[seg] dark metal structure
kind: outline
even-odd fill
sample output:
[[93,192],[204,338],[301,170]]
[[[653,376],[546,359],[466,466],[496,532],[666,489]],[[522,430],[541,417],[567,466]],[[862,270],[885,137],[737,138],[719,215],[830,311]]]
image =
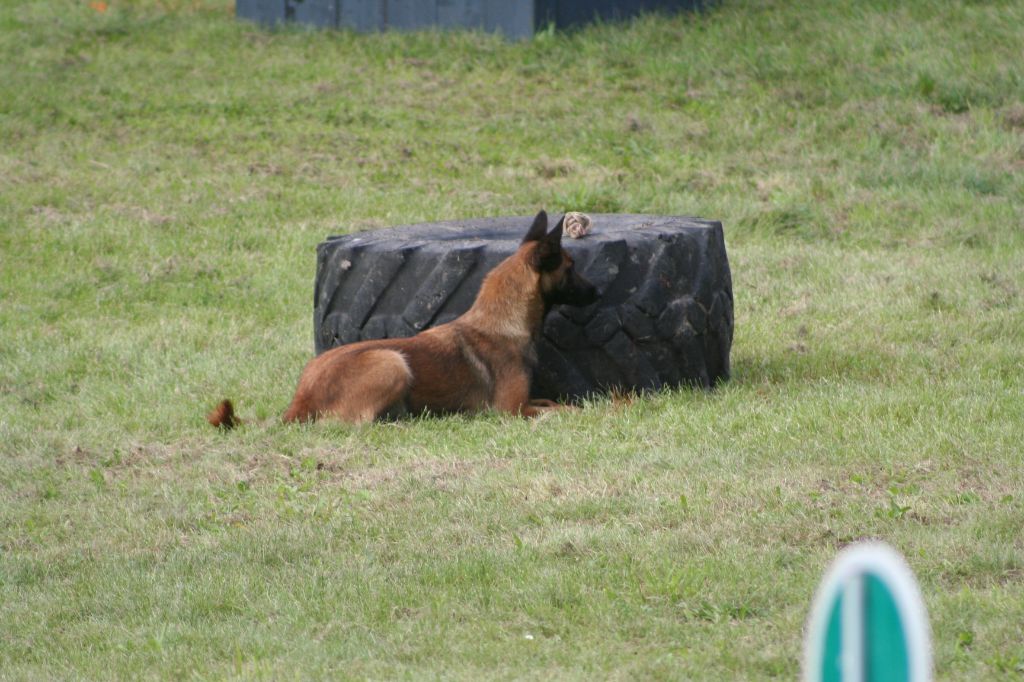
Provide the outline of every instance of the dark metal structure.
[[537,30],[552,24],[559,28],[575,26],[595,20],[612,20],[625,18],[647,11],[674,11],[699,8],[705,3],[701,0],[236,0],[236,16],[267,24],[292,22],[332,28],[348,28],[360,31],[370,31],[391,29],[412,30],[429,27],[482,29],[489,32],[498,31],[511,38],[529,37]]

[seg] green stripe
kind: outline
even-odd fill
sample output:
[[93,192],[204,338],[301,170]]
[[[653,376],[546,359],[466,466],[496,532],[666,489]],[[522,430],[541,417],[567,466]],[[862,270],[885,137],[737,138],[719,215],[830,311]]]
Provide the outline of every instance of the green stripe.
[[904,629],[894,598],[888,587],[875,575],[867,574],[865,582],[865,630],[866,682],[909,682],[910,676],[907,645]]

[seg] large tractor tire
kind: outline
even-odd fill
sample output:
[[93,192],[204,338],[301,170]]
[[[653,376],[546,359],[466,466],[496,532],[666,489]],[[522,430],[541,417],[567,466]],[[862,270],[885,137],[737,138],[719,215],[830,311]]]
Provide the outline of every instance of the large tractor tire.
[[[596,214],[589,236],[562,240],[583,275],[601,290],[599,301],[585,308],[555,307],[545,320],[532,392],[535,397],[573,400],[612,389],[640,391],[681,385],[709,387],[729,377],[729,355],[733,334],[733,294],[721,223],[685,217],[642,215]],[[332,237],[319,245],[315,292],[314,328],[316,353],[357,340],[408,336],[456,318],[471,306],[485,274],[517,249],[531,222],[531,217],[505,217],[412,225]]]

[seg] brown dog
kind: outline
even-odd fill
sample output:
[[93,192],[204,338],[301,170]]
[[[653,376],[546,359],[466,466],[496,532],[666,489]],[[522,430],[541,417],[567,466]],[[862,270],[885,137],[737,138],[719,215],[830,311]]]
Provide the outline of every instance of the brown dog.
[[[564,217],[552,231],[547,233],[548,215],[539,212],[516,253],[501,262],[485,278],[473,306],[459,318],[409,338],[368,340],[334,348],[312,359],[301,374],[293,400],[283,416],[283,421],[309,421],[328,415],[352,423],[363,423],[385,416],[423,413],[475,412],[490,409],[530,417],[560,406],[548,400],[529,400],[530,383],[537,360],[536,345],[545,315],[554,304],[587,305],[598,298],[595,287],[575,272],[573,260],[561,245]],[[207,416],[212,425],[230,428],[238,424],[230,401],[225,400]]]

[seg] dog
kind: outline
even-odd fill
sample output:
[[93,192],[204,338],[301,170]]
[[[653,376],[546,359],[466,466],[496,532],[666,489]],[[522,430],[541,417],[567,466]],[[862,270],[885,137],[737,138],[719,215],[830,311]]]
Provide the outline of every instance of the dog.
[[[547,213],[539,211],[516,252],[500,263],[486,276],[472,307],[457,319],[407,338],[369,340],[336,347],[310,360],[300,376],[294,397],[281,419],[286,422],[309,422],[325,416],[355,424],[419,413],[469,413],[490,410],[529,418],[564,407],[549,400],[529,399],[530,386],[537,359],[537,343],[546,313],[556,304],[586,306],[598,299],[598,290],[575,270],[573,258],[562,248],[564,216],[549,233]],[[206,417],[212,425],[229,429],[239,424],[230,401],[224,400]]]

